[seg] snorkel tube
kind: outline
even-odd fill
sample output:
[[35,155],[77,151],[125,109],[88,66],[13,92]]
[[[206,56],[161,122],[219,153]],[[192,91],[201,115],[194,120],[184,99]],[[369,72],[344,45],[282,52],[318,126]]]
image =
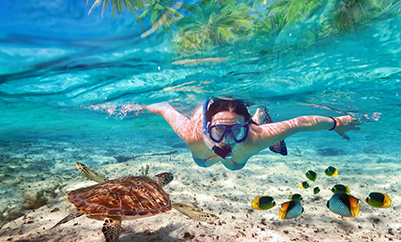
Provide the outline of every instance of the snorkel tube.
[[233,160],[234,154],[233,156],[232,150],[230,146],[224,146],[221,148],[215,145],[208,136],[208,123],[206,117],[206,113],[208,110],[209,103],[213,100],[207,98],[203,106],[203,121],[202,132],[203,140],[207,147],[213,151],[218,155],[224,159],[227,160]]

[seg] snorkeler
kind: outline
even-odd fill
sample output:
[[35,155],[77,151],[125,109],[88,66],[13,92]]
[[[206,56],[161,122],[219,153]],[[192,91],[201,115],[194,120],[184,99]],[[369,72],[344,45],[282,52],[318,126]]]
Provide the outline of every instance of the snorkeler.
[[286,151],[284,139],[296,133],[301,132],[325,130],[333,130],[346,139],[350,139],[345,133],[351,130],[359,130],[358,125],[363,123],[350,116],[331,117],[317,116],[303,116],[280,122],[273,123],[267,110],[263,107],[259,107],[252,118],[243,100],[231,99],[212,98],[206,100],[204,104],[196,109],[190,120],[173,108],[169,103],[165,102],[149,105],[143,108],[157,115],[161,115],[170,125],[176,133],[187,145],[191,151],[194,160],[200,167],[208,167],[221,161],[225,167],[231,170],[238,170],[244,167],[249,158],[258,152],[268,147],[273,151],[286,156]]

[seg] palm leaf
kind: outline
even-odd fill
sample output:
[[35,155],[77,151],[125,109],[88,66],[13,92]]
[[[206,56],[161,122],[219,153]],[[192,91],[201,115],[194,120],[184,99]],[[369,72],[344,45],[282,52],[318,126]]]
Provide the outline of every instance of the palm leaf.
[[163,15],[163,13],[161,13],[158,11],[153,11],[151,16],[150,23],[152,25],[154,25]]
[[175,16],[173,17],[181,18],[184,16],[176,10],[172,8],[168,7],[167,9],[170,11],[171,15]]
[[197,5],[184,4],[183,3],[181,7],[180,5],[180,9],[186,10],[187,11],[191,13],[192,13],[197,9]]
[[234,26],[239,29],[240,28],[244,28],[242,29],[248,30],[254,27],[254,23],[250,20],[244,19],[238,19],[233,21]]
[[270,10],[268,14],[270,16],[274,17],[279,16],[283,14],[285,9],[285,6],[280,6],[276,7]]
[[151,10],[149,9],[145,10],[139,17],[141,19],[143,19],[147,17],[151,12]]
[[[102,2],[102,0],[96,0],[91,7],[88,13],[89,16],[92,11],[94,9],[99,6]],[[89,0],[87,0],[87,5],[89,2]]]
[[295,16],[299,16],[301,11],[304,7],[304,0],[291,0],[286,6],[287,10],[285,16],[286,20],[289,21],[295,17]]
[[222,27],[218,27],[216,33],[218,37],[218,39],[222,39],[225,40],[229,39],[229,36],[230,38],[232,34],[227,29]]
[[101,12],[101,17],[103,18],[105,7],[107,4],[108,6],[108,0],[104,0]]
[[306,5],[303,11],[305,13],[309,16],[313,15],[316,11],[322,7],[325,2],[324,0],[313,0],[315,1],[311,1],[307,4]]

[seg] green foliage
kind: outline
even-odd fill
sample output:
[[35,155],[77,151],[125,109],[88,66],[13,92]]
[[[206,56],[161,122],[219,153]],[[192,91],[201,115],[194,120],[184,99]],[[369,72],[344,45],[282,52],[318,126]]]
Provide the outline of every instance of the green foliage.
[[[95,0],[95,1],[92,5],[88,13],[88,15],[97,7],[101,5],[102,5],[102,9],[101,14],[103,18],[105,7],[111,4],[112,12],[112,17],[114,18],[116,11],[120,16],[124,9],[126,9],[129,11],[136,11],[135,8],[139,9],[140,10],[144,9],[146,4],[146,0]],[[86,4],[89,4],[89,0],[87,0]]]
[[[144,32],[143,38],[155,33],[154,37],[163,41],[167,39],[180,56],[222,54],[224,50],[232,51],[234,46],[244,46],[249,49],[258,50],[263,53],[279,52],[285,50],[290,46],[296,46],[300,48],[317,44],[328,37],[356,31],[360,27],[381,16],[385,16],[388,11],[395,5],[400,4],[400,0],[253,0],[201,0],[197,3],[187,4],[180,3],[176,0],[95,0],[88,13],[102,4],[102,18],[106,6],[111,5],[113,18],[117,12],[120,16],[125,9],[134,13]],[[140,21],[148,18],[152,29],[146,30]],[[136,12],[141,10],[141,16]]]
[[186,10],[191,14],[179,20],[174,26],[178,29],[177,33],[177,37],[174,41],[178,51],[184,55],[199,51],[204,54],[206,51],[214,49],[217,47],[223,48],[227,44],[232,43],[240,39],[248,37],[254,25],[253,21],[254,17],[250,14],[251,10],[249,6],[246,2],[240,2],[233,0],[229,0],[225,1],[221,0],[203,0],[197,5],[187,6]]
[[386,3],[386,1],[370,0],[342,0],[333,5],[333,17],[331,20],[330,25],[335,29],[340,32],[354,32],[357,27],[369,21],[374,18],[382,11],[387,8],[389,3]]
[[143,19],[151,15],[150,22],[152,28],[143,34],[142,37],[147,36],[159,29],[166,32],[170,26],[172,24],[183,17],[181,13],[176,10],[181,8],[182,4],[178,3],[174,0],[163,0],[157,1],[153,0],[147,4],[147,8],[142,14],[139,18]]

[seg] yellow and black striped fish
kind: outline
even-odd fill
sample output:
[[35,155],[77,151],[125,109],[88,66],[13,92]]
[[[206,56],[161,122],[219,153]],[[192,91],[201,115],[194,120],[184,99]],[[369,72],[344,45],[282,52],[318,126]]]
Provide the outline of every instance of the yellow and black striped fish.
[[386,208],[390,206],[391,205],[391,201],[390,197],[386,194],[377,192],[373,192],[368,195],[368,196],[364,201],[370,205],[370,206],[378,208]]
[[338,185],[333,186],[331,190],[334,193],[344,193],[349,194],[350,192],[350,188],[349,190],[348,186],[341,184],[336,184]]
[[325,173],[326,175],[334,177],[338,175],[338,171],[335,167],[329,166],[329,167],[325,169]]
[[305,189],[309,188],[309,183],[306,181],[305,181],[300,184],[300,185],[302,189]]
[[289,200],[294,201],[294,200],[301,201],[302,201],[303,198],[302,198],[301,194],[292,194],[289,198]]
[[315,172],[311,170],[310,170],[306,172],[305,175],[306,177],[312,181],[316,181],[317,177],[317,176],[316,172]]
[[346,217],[352,217],[359,216],[360,200],[356,198],[351,195],[344,193],[335,193],[326,204],[330,211],[336,214]]
[[294,201],[289,201],[284,203],[280,205],[279,210],[280,210],[279,214],[279,218],[286,220],[295,218],[299,216],[304,212],[304,208],[302,206],[301,202],[296,200],[292,200]]
[[252,202],[252,208],[259,210],[266,210],[271,208],[275,206],[276,204],[273,198],[274,197],[268,196],[258,196],[260,197],[256,197]]

